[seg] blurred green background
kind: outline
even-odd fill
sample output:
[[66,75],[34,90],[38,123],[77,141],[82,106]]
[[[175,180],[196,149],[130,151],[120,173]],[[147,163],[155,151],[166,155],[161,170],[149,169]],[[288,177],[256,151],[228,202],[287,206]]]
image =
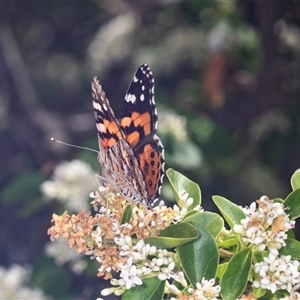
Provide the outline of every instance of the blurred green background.
[[[165,147],[167,168],[172,167],[198,183],[202,189],[204,210],[214,210],[210,196],[219,194],[238,204],[247,205],[266,193],[270,198],[279,197],[285,198],[291,190],[289,181],[292,174],[300,165],[300,8],[299,1],[212,1],[98,1],[53,2],[43,1],[0,2],[0,237],[0,265],[7,270],[15,263],[31,270],[27,285],[38,287],[53,299],[94,299],[99,297],[104,282],[96,276],[98,266],[95,261],[89,261],[84,271],[79,274],[74,273],[68,264],[58,265],[44,251],[52,213],[62,213],[66,207],[59,201],[45,201],[39,186],[51,178],[56,165],[63,160],[80,159],[91,164],[96,173],[100,169],[95,153],[59,145],[50,141],[51,136],[69,143],[97,149],[98,145],[91,101],[90,83],[93,76],[97,75],[116,113],[120,112],[126,90],[137,67],[145,62],[150,66],[155,78],[155,90],[159,121],[159,134]],[[172,201],[166,179],[162,199]],[[0,275],[0,282],[6,277]]]

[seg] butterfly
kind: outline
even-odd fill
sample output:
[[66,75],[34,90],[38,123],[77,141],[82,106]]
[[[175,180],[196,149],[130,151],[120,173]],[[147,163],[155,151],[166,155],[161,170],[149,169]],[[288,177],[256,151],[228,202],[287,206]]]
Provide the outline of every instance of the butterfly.
[[108,99],[99,82],[96,76],[92,81],[92,91],[93,105],[98,135],[99,149],[98,159],[101,169],[101,174],[111,187],[116,187],[119,192],[131,203],[141,203],[145,208],[150,208],[157,201],[161,191],[164,173],[164,148],[158,136],[156,135],[158,123],[157,109],[155,104],[154,95],[154,77],[148,65],[142,64],[137,70],[128,88],[120,117],[116,118]]

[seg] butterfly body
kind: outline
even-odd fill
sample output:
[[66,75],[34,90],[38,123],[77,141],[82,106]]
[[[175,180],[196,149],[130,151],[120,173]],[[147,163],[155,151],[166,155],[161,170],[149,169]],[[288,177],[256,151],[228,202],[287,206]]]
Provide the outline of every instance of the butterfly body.
[[92,93],[99,144],[99,153],[98,158],[101,168],[102,175],[112,187],[116,187],[123,196],[131,203],[140,203],[146,207],[152,206],[159,196],[161,192],[162,180],[164,173],[164,150],[159,138],[156,134],[158,121],[156,108],[154,98],[154,79],[149,67],[144,64],[138,68],[135,74],[126,94],[122,112],[120,118],[116,118],[104,91],[95,76],[92,82]]

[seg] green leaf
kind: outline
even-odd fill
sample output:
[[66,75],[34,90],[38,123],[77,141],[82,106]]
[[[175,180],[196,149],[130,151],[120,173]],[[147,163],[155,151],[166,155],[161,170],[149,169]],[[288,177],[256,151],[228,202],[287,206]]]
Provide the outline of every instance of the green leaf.
[[193,204],[190,206],[188,210],[192,209],[196,206],[201,204],[201,192],[199,186],[194,182],[189,179],[178,172],[173,170],[174,169],[169,169],[165,172],[170,182],[176,202],[180,205],[178,206],[181,207],[179,201],[181,197],[179,196],[180,191],[185,190],[193,200]]
[[218,278],[222,278],[223,275],[227,268],[228,264],[228,262],[227,262],[220,264],[218,267],[216,277]]
[[221,248],[228,248],[236,245],[238,242],[237,238],[231,238],[227,239],[221,242],[218,242],[218,247]]
[[166,228],[161,232],[159,236],[155,237],[148,237],[144,239],[145,243],[147,243],[158,248],[165,249],[176,247],[185,244],[194,240],[199,236],[199,233],[195,227],[190,224],[186,223],[181,223],[179,224],[171,225]]
[[266,255],[267,257],[269,252],[267,251],[263,251],[261,252],[254,252],[252,256],[252,262],[255,263],[261,262],[264,261],[264,257],[265,259]]
[[160,133],[160,138],[168,144],[168,153],[172,154],[167,156],[167,160],[169,165],[175,166],[180,169],[189,169],[187,170],[198,168],[202,165],[203,161],[203,156],[201,151],[199,147],[192,142],[187,139],[183,144],[181,140],[174,139],[173,134],[164,135]]
[[261,288],[257,288],[253,287],[253,296],[257,299],[258,299],[264,296],[266,292],[266,290]]
[[276,198],[272,198],[272,201],[276,203],[283,203],[284,201],[284,199],[277,197]]
[[210,279],[214,278],[217,270],[219,259],[219,255],[217,245],[213,237],[210,232],[205,229],[200,223],[192,221],[194,222],[189,222],[200,232],[200,236],[194,241],[184,245],[178,247],[178,253],[181,264],[184,271],[189,281],[195,288],[197,282],[201,282],[202,278]]
[[295,234],[293,230],[291,229],[286,232],[286,233],[289,238],[294,239],[295,239]]
[[290,219],[294,220],[300,216],[300,189],[296,189],[288,195],[284,202],[284,206],[288,208],[287,214],[289,214]]
[[191,215],[188,217],[184,218],[183,222],[191,222],[193,221],[198,223],[211,233],[213,237],[217,237],[223,228],[224,224],[223,220],[218,214],[210,212],[195,212],[197,213]]
[[246,286],[251,265],[251,248],[246,248],[236,254],[231,258],[225,271],[220,281],[221,291],[221,295],[223,300],[234,300],[238,299],[245,289]]
[[10,183],[1,193],[2,203],[7,204],[11,204],[18,203],[25,200],[31,199],[40,195],[39,189],[41,184],[44,180],[40,173],[36,172],[32,172],[24,172],[14,179]]
[[38,211],[43,209],[45,207],[45,203],[42,199],[42,198],[41,194],[40,197],[38,197],[30,199],[30,205],[20,205],[17,211],[16,212],[16,217],[17,215],[20,219],[24,219],[28,218]]
[[124,211],[121,219],[120,222],[121,226],[123,224],[129,223],[130,220],[132,216],[132,207],[131,205],[127,205]]
[[294,259],[300,259],[300,242],[294,239],[288,238],[284,241],[286,242],[286,246],[285,246],[280,249],[279,248],[279,253],[283,255],[292,255],[290,256]]
[[185,219],[189,217],[194,214],[198,213],[200,211],[194,210],[190,210],[192,211],[187,212],[183,219]]
[[131,300],[135,299],[152,300],[156,300],[163,299],[164,292],[165,282],[160,280],[156,277],[152,277],[143,280],[143,284],[126,291],[122,296],[121,300]]
[[300,169],[299,169],[295,171],[291,178],[291,185],[293,190],[300,189]]
[[212,196],[213,200],[216,205],[219,209],[224,218],[230,227],[231,228],[233,228],[233,225],[238,224],[240,224],[240,221],[246,217],[244,213],[241,208],[227,199],[223,197],[219,196]]

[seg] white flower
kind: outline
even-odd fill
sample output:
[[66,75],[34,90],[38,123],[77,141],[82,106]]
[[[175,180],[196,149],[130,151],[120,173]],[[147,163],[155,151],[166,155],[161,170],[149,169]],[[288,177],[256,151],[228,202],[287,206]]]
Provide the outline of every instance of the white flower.
[[55,240],[55,241],[47,243],[45,246],[45,252],[49,257],[53,257],[55,261],[56,264],[60,266],[68,263],[75,274],[79,274],[83,272],[83,270],[87,267],[87,263],[86,261],[82,259],[82,255],[78,254],[74,249],[72,249],[66,245],[66,241],[63,238],[59,238]]
[[[170,134],[176,139],[183,142],[187,140],[188,136],[187,129],[187,120],[184,116],[178,115],[175,111],[168,109],[160,109],[160,118],[159,131],[162,133],[168,133]],[[176,129],[180,128],[180,130]]]
[[243,208],[243,210],[246,215],[245,219],[241,220],[240,224],[234,225],[233,230],[236,233],[242,236],[242,241],[246,244],[251,243],[256,251],[264,251],[267,247],[270,252],[276,256],[278,255],[278,250],[286,245],[285,242],[287,235],[285,232],[294,227],[295,222],[290,220],[288,216],[285,212],[283,204],[274,202],[266,196],[263,196],[255,202],[251,203],[250,207]]
[[[124,285],[127,290],[137,285],[141,285],[142,283],[142,281],[139,276],[140,275],[135,265],[132,265],[129,270],[122,270],[120,276],[123,280]],[[119,283],[121,280],[120,278]]]
[[[183,189],[179,191],[178,194],[180,198],[178,202],[178,205],[174,205],[173,207],[173,211],[177,214],[174,216],[173,223],[177,223],[181,221],[187,213],[188,212],[188,208],[194,203],[194,201],[184,189]],[[202,211],[200,205],[198,205],[194,207],[193,210],[198,211]]]
[[38,288],[28,287],[25,285],[30,273],[31,272],[18,265],[13,265],[7,269],[0,267],[0,299],[20,299],[29,300],[33,299],[38,300],[49,300],[50,298],[44,295],[42,291]]
[[70,162],[62,162],[55,168],[52,180],[45,181],[40,187],[42,192],[47,199],[56,199],[64,204],[67,208],[77,212],[84,208],[88,209],[88,202],[87,196],[91,191],[95,190],[97,185],[96,182],[94,172],[89,164],[83,162],[78,160],[74,160]]
[[165,287],[165,294],[170,294],[170,293],[175,295],[179,295],[181,292],[175,285],[171,284],[167,281],[166,280]]
[[[101,295],[103,296],[107,296],[113,293],[119,289],[115,287],[108,287],[110,288],[106,288],[101,291]],[[125,290],[124,291],[125,293]]]
[[139,21],[138,17],[134,14],[130,13],[122,13],[124,14],[119,14],[113,18],[99,29],[89,46],[87,50],[87,53],[89,61],[89,66],[93,69],[93,73],[97,73],[100,77],[100,72],[102,72],[113,62],[124,59],[126,57],[132,52],[131,42],[127,44],[131,37],[134,38],[134,30],[139,27]]
[[188,288],[188,292],[195,298],[192,299],[207,300],[217,300],[217,296],[218,297],[221,290],[221,287],[218,285],[214,286],[215,282],[215,279],[206,280],[204,277],[201,282],[202,283],[196,283],[196,289],[191,288]]
[[271,253],[270,253],[268,257],[265,257],[263,262],[257,263],[254,266],[254,271],[257,276],[256,280],[253,283],[254,287],[259,288],[270,290],[273,293],[280,289],[288,291],[290,293],[294,292],[295,290],[299,288],[300,280],[300,274],[298,270],[299,265],[299,261],[295,260],[291,261],[291,256],[281,256],[277,257]]
[[164,281],[164,280],[172,278],[174,274],[174,272],[172,272],[172,271],[174,267],[173,263],[172,265],[171,263],[170,266],[162,269],[162,270],[158,275],[158,279],[162,280],[160,281]]
[[187,287],[187,282],[186,280],[183,272],[179,272],[174,276],[174,280],[180,283],[183,287]]

